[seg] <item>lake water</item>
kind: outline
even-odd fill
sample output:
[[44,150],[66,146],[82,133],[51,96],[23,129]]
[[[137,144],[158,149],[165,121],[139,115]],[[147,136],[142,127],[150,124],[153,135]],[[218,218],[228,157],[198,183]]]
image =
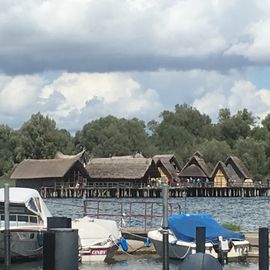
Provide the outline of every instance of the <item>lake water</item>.
[[[189,198],[171,198],[170,200],[176,208],[176,204],[180,205],[183,212],[192,213],[207,213],[212,215],[219,223],[232,223],[240,226],[243,231],[256,231],[260,227],[270,227],[270,201],[265,197],[239,198],[205,198],[191,197]],[[66,216],[74,219],[83,216],[83,211],[82,200],[78,199],[46,199],[45,201],[52,214],[56,216]],[[136,200],[127,198],[127,199],[103,200],[102,209],[103,213],[109,213],[120,214],[119,202],[125,202],[122,210],[123,212],[128,213],[129,211],[129,204],[127,202],[136,202]],[[132,211],[133,214],[144,214],[141,204],[134,205]],[[162,209],[161,205],[157,205],[153,213],[162,215]],[[149,202],[149,201],[162,202],[162,199],[158,198],[144,199],[144,201]],[[134,220],[131,226],[142,226],[143,224],[138,220]],[[157,219],[153,226],[160,226],[160,219]],[[94,207],[88,211],[91,214],[95,212]],[[129,218],[125,221],[128,227]],[[115,217],[116,221],[120,221],[120,218]],[[151,209],[147,209],[148,213]]]
[[[156,258],[156,256],[143,256],[145,257],[139,256],[128,257],[124,256],[116,256],[115,260],[112,264],[100,263],[94,263],[90,264],[80,265],[79,269],[82,270],[126,270],[124,269],[133,270],[162,270],[163,268],[162,262],[160,258]],[[259,265],[255,262],[248,262],[244,264],[232,263],[224,266],[224,270],[257,270]],[[42,270],[42,262],[34,262],[30,263],[13,264],[10,270]],[[177,261],[172,261],[169,266],[170,270],[178,270],[179,266]]]
[[[221,223],[232,223],[240,226],[243,231],[257,231],[259,227],[269,227],[270,223],[270,204],[267,198],[261,197],[257,198],[180,198],[170,199],[171,202],[180,204],[182,211],[193,213],[207,213],[212,215]],[[102,270],[106,269],[119,270],[129,269],[130,270],[149,269],[162,270],[162,263],[158,256],[141,255],[131,256],[124,255],[122,256],[116,256],[114,262],[111,264],[97,263],[99,264],[80,265],[80,270]],[[52,214],[56,216],[64,216],[74,218],[82,217],[83,213],[82,200],[78,199],[46,199],[45,201]],[[224,267],[225,270],[253,270],[258,269],[258,265],[255,261],[242,264],[233,263]],[[42,270],[42,262],[13,264],[11,270]],[[117,203],[123,201],[134,201],[134,199],[115,199],[115,205],[108,199],[109,203],[104,203],[104,211],[115,212],[117,207]],[[178,264],[174,262],[170,264],[170,270],[174,270],[178,269]],[[161,199],[145,199],[145,201],[152,201],[161,202]],[[141,226],[140,221],[130,224],[133,226]],[[141,213],[139,207],[132,212]],[[154,212],[162,213],[161,207]],[[160,225],[160,220],[156,220],[156,226]],[[124,212],[129,209],[123,209]]]

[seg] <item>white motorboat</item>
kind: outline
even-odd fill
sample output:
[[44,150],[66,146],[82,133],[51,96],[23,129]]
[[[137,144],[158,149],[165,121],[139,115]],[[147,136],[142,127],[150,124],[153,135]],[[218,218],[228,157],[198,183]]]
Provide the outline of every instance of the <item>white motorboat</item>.
[[107,262],[111,259],[117,250],[122,240],[121,236],[121,232],[118,227],[116,222],[112,220],[98,219],[93,219],[87,216],[72,221],[72,229],[78,229],[79,239],[80,240],[79,247],[79,255],[82,263],[97,261],[103,261]]
[[[175,259],[183,259],[188,255],[196,253],[196,227],[205,227],[206,231],[205,242],[205,252],[219,259],[222,254],[226,254],[227,261],[241,260],[246,258],[249,250],[250,244],[245,238],[244,234],[231,231],[218,224],[210,215],[204,214],[182,214],[169,217],[169,257]],[[157,230],[149,231],[148,236],[155,248],[158,255],[162,256],[163,244],[163,239],[162,228]]]
[[[9,188],[10,214],[9,218],[10,220],[11,243],[10,241],[11,249],[11,260],[24,259],[33,259],[42,256],[43,246],[43,232],[47,226],[47,217],[52,216],[37,190],[26,188],[14,188]],[[4,256],[4,232],[5,228],[4,205],[4,190],[3,187],[0,191],[0,260],[3,260]]]

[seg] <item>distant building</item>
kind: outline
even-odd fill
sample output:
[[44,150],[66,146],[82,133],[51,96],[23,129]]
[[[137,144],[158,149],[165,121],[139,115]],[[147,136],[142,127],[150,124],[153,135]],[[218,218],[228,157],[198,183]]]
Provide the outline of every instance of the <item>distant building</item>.
[[153,159],[159,170],[161,177],[166,177],[168,184],[169,182],[172,186],[173,185],[177,184],[180,180],[179,176],[181,169],[181,167],[178,161],[174,155],[172,154],[168,154],[166,155],[155,155],[153,158]]
[[160,177],[160,173],[153,159],[149,158],[145,158],[140,155],[136,155],[135,157],[131,156],[125,156],[106,158],[94,158],[89,161],[86,167],[86,169],[90,177],[89,182],[93,184],[99,185],[111,183],[114,184],[123,183],[130,184],[136,186],[144,186],[151,185],[151,181],[156,178]]
[[193,155],[185,165],[182,169],[179,175],[182,181],[191,183],[195,184],[196,183],[201,184],[206,183],[210,180],[211,174],[211,170],[210,168],[204,160],[200,152],[196,151]]
[[242,185],[242,181],[241,180],[237,174],[232,168],[228,167],[221,161],[219,161],[214,168],[212,173],[211,178],[213,181],[214,188],[215,187],[223,187],[234,186],[238,186]]
[[238,157],[234,156],[230,156],[226,159],[225,163],[226,167],[230,170],[234,170],[235,172],[241,180],[243,186],[251,186],[255,185],[253,183],[252,177],[249,171],[245,165]]
[[12,174],[10,179],[14,179],[17,187],[26,187],[38,189],[42,187],[53,187],[57,185],[69,187],[74,187],[78,185],[86,185],[88,176],[86,169],[76,156],[75,158],[41,159],[42,160],[27,159],[18,164]]

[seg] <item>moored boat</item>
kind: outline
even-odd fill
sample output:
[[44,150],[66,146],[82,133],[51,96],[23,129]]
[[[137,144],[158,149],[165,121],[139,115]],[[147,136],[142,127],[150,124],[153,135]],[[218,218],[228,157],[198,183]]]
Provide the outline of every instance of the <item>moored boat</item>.
[[[205,242],[205,252],[217,258],[219,258],[225,254],[228,261],[245,259],[247,256],[250,244],[245,238],[244,234],[236,232],[234,232],[223,227],[219,224],[208,214],[179,214],[181,215],[170,216],[168,220],[169,224],[169,257],[175,259],[183,259],[187,256],[196,252],[196,227],[205,227],[206,231]],[[148,236],[153,243],[156,250],[159,255],[162,256],[162,229],[149,231]]]
[[81,262],[84,263],[96,261],[104,261],[106,262],[110,260],[118,249],[121,239],[121,232],[117,225],[115,221],[111,220],[99,219],[94,219],[87,216],[82,218],[72,221],[72,229],[78,229],[79,239],[80,240],[79,247],[79,254]]
[[[10,215],[9,216],[10,222],[11,244],[10,242],[11,250],[11,260],[26,259],[35,259],[42,256],[43,246],[43,231],[46,230],[47,224],[47,217],[52,216],[37,190],[26,188],[18,188],[10,187],[9,192]],[[3,187],[0,191],[0,260],[4,260],[4,234],[5,226],[4,222],[5,218],[4,215],[4,191]]]

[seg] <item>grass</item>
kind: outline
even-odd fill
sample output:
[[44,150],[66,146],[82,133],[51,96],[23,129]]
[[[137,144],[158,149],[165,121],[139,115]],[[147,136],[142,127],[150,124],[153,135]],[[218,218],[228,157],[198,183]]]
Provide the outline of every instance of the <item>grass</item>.
[[222,224],[223,227],[230,230],[235,231],[240,231],[241,229],[240,225],[238,225],[230,223],[226,223]]
[[15,185],[15,181],[10,179],[6,176],[1,176],[0,179],[0,188],[3,188],[6,182],[7,183],[8,183],[10,187],[14,187]]

